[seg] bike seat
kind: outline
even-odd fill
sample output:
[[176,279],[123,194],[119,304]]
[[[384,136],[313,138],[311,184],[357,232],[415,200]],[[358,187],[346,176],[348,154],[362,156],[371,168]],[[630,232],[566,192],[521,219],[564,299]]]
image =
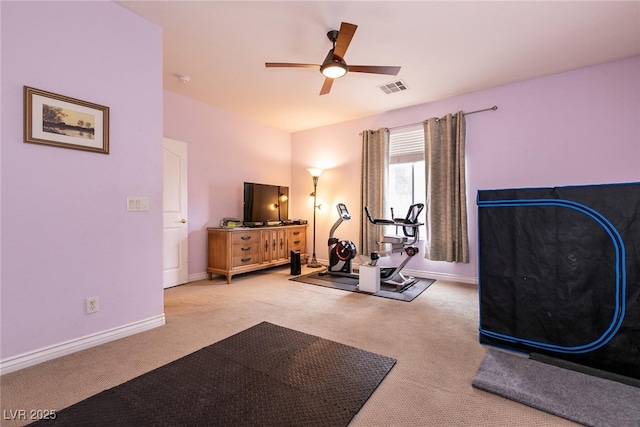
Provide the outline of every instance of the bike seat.
[[372,223],[376,225],[395,225],[397,221],[386,219],[378,218],[376,219],[372,218],[372,217],[368,208],[369,207],[364,207],[368,220]]

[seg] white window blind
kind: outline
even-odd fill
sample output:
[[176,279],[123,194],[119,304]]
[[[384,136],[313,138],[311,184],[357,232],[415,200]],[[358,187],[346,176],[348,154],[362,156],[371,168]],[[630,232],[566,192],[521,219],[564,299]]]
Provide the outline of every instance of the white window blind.
[[398,163],[409,163],[424,160],[424,129],[422,124],[412,125],[413,126],[390,130],[390,136],[389,159],[391,164]]

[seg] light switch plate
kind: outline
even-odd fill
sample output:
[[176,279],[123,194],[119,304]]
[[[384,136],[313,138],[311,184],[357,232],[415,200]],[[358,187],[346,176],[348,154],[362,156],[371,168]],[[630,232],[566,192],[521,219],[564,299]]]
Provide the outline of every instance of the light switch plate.
[[137,212],[144,211],[149,211],[149,204],[148,197],[127,197],[127,211]]

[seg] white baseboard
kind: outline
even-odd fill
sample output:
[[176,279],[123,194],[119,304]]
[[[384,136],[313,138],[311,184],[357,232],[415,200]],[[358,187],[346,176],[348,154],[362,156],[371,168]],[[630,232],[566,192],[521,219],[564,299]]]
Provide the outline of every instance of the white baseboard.
[[208,279],[208,274],[205,272],[201,272],[203,273],[199,273],[188,275],[188,282],[194,282],[196,281]]
[[411,276],[445,281],[449,281],[474,285],[478,286],[478,278],[476,277],[463,276],[445,273],[440,273],[428,271],[415,270],[405,269],[401,270],[405,276]]
[[[401,271],[407,276],[410,276],[422,278],[426,278],[445,281],[449,281],[474,285],[478,285],[478,277],[463,276],[445,273],[441,273],[429,271],[413,270],[405,268]],[[208,279],[207,272],[193,274],[188,276],[188,281],[192,282],[200,280]],[[324,265],[328,265],[328,261],[319,259],[318,262]],[[354,264],[354,268],[359,265]]]
[[[411,276],[421,278],[425,278],[445,281],[449,281],[468,284],[474,285],[478,286],[478,278],[476,277],[455,275],[455,274],[433,272],[433,271],[414,270],[405,268],[401,272],[406,276]],[[328,260],[317,260],[324,265],[328,265]],[[354,268],[358,267],[358,264],[354,263]]]
[[157,316],[97,333],[89,335],[57,344],[41,349],[0,360],[0,375],[19,370],[31,366],[69,354],[96,346],[161,326],[165,324],[165,316],[163,314]]

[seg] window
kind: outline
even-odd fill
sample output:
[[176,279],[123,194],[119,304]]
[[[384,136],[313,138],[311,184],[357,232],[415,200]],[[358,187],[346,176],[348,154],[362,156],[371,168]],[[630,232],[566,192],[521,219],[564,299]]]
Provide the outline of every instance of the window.
[[[405,217],[410,205],[416,203],[425,203],[426,192],[424,150],[424,132],[422,124],[390,130],[389,167],[389,192],[388,196],[389,204],[393,209],[393,217]],[[426,237],[424,226],[420,228],[421,241]],[[426,209],[419,215],[419,221],[424,223]]]

